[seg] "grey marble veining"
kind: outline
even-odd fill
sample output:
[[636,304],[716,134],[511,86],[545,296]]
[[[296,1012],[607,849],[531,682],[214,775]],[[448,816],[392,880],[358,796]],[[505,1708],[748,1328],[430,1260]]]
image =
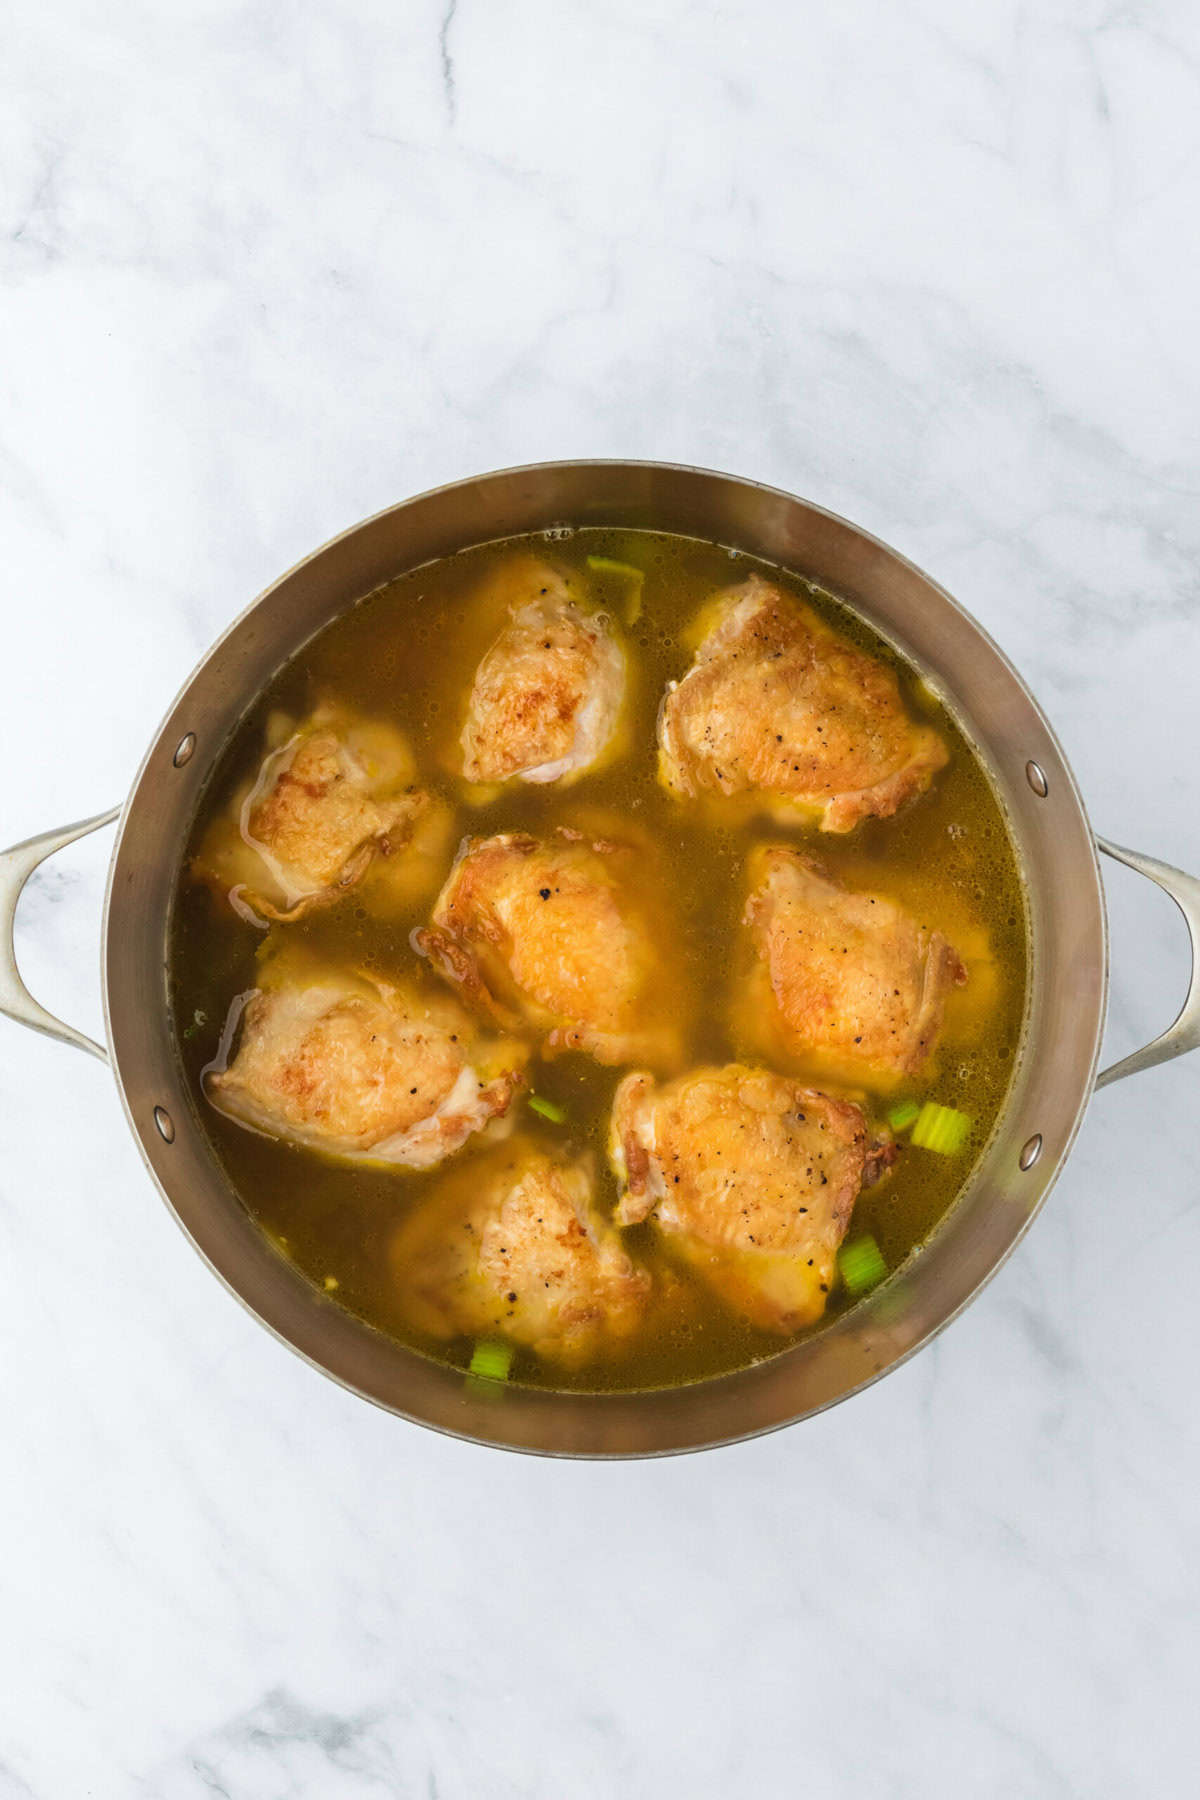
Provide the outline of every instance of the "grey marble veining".
[[[408,493],[494,465],[585,454],[668,457],[746,472],[847,513],[932,571],[999,639],[1051,711],[1100,830],[1200,870],[1200,480],[1199,19],[1181,0],[879,4],[693,0],[438,0],[283,9],[216,0],[155,10],[16,0],[0,30],[0,505],[6,661],[4,842],[100,809],[122,796],[165,705],[209,641],[266,582],[329,534]],[[244,1317],[197,1260],[150,1188],[103,1068],[5,1025],[0,1031],[0,1367],[7,1451],[0,1461],[0,1796],[233,1800],[592,1800],[794,1794],[880,1800],[1191,1794],[1200,1575],[1195,1067],[1176,1064],[1100,1095],[1044,1217],[997,1281],[935,1346],[865,1395],[802,1428],[708,1457],[614,1468],[492,1456],[397,1424],[322,1381]],[[85,1029],[98,1030],[97,941],[106,845],[90,843],[43,871],[23,904],[18,945],[34,991]],[[1113,917],[1112,1054],[1159,1030],[1184,990],[1184,935],[1168,904],[1125,871],[1106,871]]]

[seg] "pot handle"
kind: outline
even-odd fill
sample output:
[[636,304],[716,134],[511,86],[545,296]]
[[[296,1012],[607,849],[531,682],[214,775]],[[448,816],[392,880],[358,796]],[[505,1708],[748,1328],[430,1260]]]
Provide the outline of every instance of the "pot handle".
[[1096,1082],[1097,1089],[1151,1066],[1174,1058],[1200,1046],[1200,880],[1170,865],[1097,837],[1097,846],[1104,853],[1151,879],[1172,898],[1183,915],[1188,929],[1192,958],[1192,967],[1188,992],[1176,1020],[1157,1038],[1100,1073]]
[[19,899],[29,878],[44,860],[66,846],[117,819],[122,808],[118,807],[93,817],[40,835],[0,852],[0,1012],[18,1023],[79,1048],[107,1062],[107,1050],[89,1036],[55,1017],[35,1000],[26,987],[17,967],[14,942],[14,919]]

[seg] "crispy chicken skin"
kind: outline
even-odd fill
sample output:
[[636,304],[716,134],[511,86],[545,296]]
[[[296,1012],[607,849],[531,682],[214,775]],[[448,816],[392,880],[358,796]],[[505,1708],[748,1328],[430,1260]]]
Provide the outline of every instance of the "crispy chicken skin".
[[488,784],[518,779],[530,783],[570,782],[595,765],[613,739],[625,691],[626,662],[608,614],[582,608],[571,595],[568,582],[556,570],[532,557],[517,558],[501,571],[508,599],[508,620],[483,658],[475,675],[461,738],[463,775],[469,782]]
[[687,1008],[678,984],[671,986],[669,953],[645,903],[643,858],[631,842],[584,838],[579,832],[563,827],[542,840],[520,832],[466,840],[435,905],[430,928],[414,934],[413,943],[470,1002],[509,1030],[533,1029],[542,1036],[542,1054],[581,1049],[606,1065],[637,1060],[659,1067],[676,1066],[680,1053],[680,1021]]
[[623,1190],[615,1217],[621,1226],[651,1218],[667,1241],[736,1312],[761,1328],[787,1334],[821,1318],[834,1277],[836,1255],[861,1188],[891,1162],[893,1145],[870,1145],[866,1120],[859,1107],[767,1070],[734,1064],[695,1071],[660,1087],[647,1073],[629,1074],[618,1087],[611,1115],[610,1158]]
[[425,1168],[436,1165],[507,1110],[515,1090],[521,1086],[525,1051],[513,1042],[487,1037],[451,994],[423,990],[416,981],[389,982],[366,972],[330,966],[311,953],[290,948],[267,957],[258,986],[226,1026],[226,1048],[240,1025],[238,1048],[226,1067],[216,1066],[206,1073],[205,1093],[221,1112],[270,1136],[312,1148],[340,1160]]
[[650,1276],[628,1254],[618,1234],[596,1209],[590,1159],[556,1161],[527,1139],[516,1138],[447,1174],[431,1198],[419,1204],[396,1232],[390,1256],[405,1310],[414,1326],[438,1338],[496,1333],[529,1348],[548,1361],[575,1368],[624,1342],[640,1324],[651,1287]]
[[294,920],[314,908],[330,905],[358,885],[378,858],[401,858],[422,821],[430,822],[431,800],[416,784],[414,761],[404,736],[392,726],[326,702],[298,724],[276,719],[274,747],[269,748],[251,785],[241,792],[201,846],[197,870],[226,891],[236,910],[260,922]]
[[898,903],[881,894],[850,891],[826,875],[817,862],[792,847],[756,848],[749,860],[750,893],[743,916],[754,945],[756,964],[735,1011],[744,1024],[743,1035],[764,1055],[804,1061],[845,1079],[883,1088],[922,1071],[939,1037],[948,991],[966,983],[968,970],[942,934],[918,924]]
[[681,797],[759,795],[780,821],[814,819],[825,832],[844,833],[868,817],[888,817],[926,788],[949,754],[935,730],[908,718],[894,673],[832,631],[811,608],[757,574],[717,598],[714,619],[684,679],[669,686],[659,714],[659,779]]

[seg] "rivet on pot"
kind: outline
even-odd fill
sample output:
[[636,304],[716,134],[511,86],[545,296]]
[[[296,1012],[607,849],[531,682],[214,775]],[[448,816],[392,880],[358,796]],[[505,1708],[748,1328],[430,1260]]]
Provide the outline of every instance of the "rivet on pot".
[[156,1127],[163,1140],[169,1144],[173,1142],[175,1137],[175,1128],[171,1117],[164,1107],[156,1105],[153,1112],[153,1116]]
[[189,731],[180,741],[173,755],[173,763],[176,768],[181,768],[190,760],[195,750],[197,741],[195,733]]
[[1042,768],[1035,761],[1031,760],[1026,763],[1026,776],[1031,789],[1040,797],[1046,797],[1048,793],[1048,780]]
[[1030,1137],[1023,1146],[1019,1158],[1019,1166],[1022,1171],[1028,1171],[1039,1159],[1043,1145],[1043,1136],[1039,1133]]

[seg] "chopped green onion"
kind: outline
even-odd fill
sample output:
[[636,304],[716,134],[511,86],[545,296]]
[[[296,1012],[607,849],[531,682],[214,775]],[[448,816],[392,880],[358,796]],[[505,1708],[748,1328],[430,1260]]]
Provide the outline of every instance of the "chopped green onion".
[[598,574],[616,577],[626,582],[629,588],[623,621],[628,625],[635,624],[640,617],[642,608],[642,589],[645,577],[643,570],[615,559],[603,556],[589,555],[586,559],[589,568]]
[[919,1105],[914,1101],[909,1100],[898,1104],[886,1114],[887,1123],[893,1131],[903,1131],[918,1118],[921,1110]]
[[950,1107],[927,1101],[923,1105],[911,1135],[911,1141],[914,1146],[927,1149],[943,1155],[955,1155],[962,1149],[970,1132],[972,1123],[970,1116]]
[[513,1347],[506,1342],[496,1339],[481,1339],[475,1344],[469,1366],[469,1374],[500,1382],[507,1379],[513,1358]]
[[561,1106],[539,1095],[531,1094],[528,1098],[528,1103],[532,1111],[555,1123],[561,1124],[567,1121],[567,1113]]
[[843,1244],[838,1251],[837,1260],[843,1283],[850,1293],[857,1296],[869,1291],[885,1278],[888,1272],[886,1264],[875,1240],[870,1234],[864,1234],[851,1242]]

